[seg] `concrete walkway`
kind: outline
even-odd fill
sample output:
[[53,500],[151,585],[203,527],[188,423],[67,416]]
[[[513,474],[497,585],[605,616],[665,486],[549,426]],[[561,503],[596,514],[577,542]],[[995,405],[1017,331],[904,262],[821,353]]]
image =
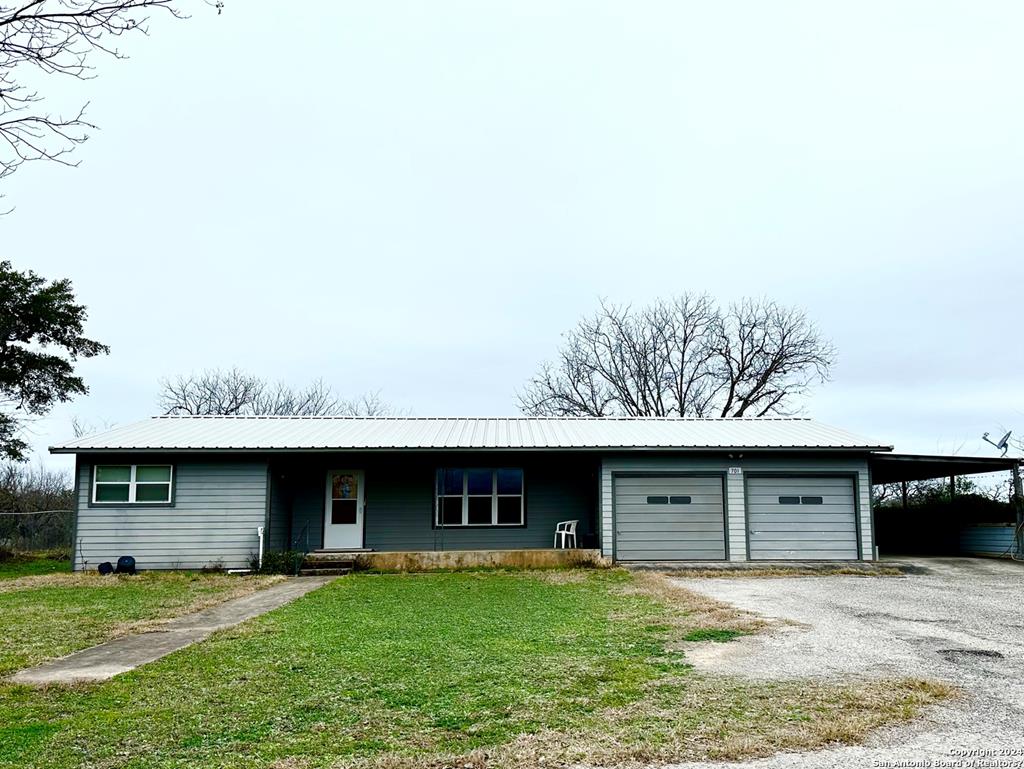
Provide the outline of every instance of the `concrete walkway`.
[[228,601],[201,611],[170,620],[157,631],[122,637],[16,673],[7,679],[11,683],[32,685],[63,684],[86,681],[102,681],[159,659],[173,652],[205,639],[216,631],[230,627],[284,605],[331,581],[336,577],[294,577],[246,596]]

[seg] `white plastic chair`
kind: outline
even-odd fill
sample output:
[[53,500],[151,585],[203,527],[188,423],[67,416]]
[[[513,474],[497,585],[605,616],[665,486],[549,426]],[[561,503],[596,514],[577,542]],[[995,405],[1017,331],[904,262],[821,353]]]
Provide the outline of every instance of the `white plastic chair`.
[[557,523],[555,532],[554,543],[554,548],[577,548],[577,543],[576,531],[579,520],[571,520]]

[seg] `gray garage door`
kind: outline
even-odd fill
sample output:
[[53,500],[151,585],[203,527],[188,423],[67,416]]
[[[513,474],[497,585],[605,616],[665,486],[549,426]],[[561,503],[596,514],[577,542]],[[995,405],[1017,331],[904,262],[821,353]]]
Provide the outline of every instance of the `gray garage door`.
[[756,560],[827,559],[858,559],[858,554],[853,480],[848,477],[751,477],[747,479],[748,538],[750,558]]
[[617,560],[725,560],[725,541],[723,487],[723,477],[615,476],[615,551]]

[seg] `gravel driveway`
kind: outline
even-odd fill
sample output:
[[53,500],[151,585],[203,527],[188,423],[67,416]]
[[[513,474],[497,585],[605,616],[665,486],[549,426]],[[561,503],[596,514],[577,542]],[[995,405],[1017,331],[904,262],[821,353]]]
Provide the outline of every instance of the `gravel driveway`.
[[[863,747],[843,747],[803,754],[787,754],[728,766],[842,768],[898,766],[894,761],[933,762],[955,758],[953,751],[990,749],[1011,751],[989,766],[1024,767],[1024,563],[980,559],[920,559],[928,573],[903,577],[825,577],[678,579],[680,585],[765,616],[789,621],[764,634],[724,644],[707,644],[687,655],[699,669],[758,678],[878,676],[910,676],[946,680],[961,688],[966,696],[930,711],[912,724],[875,733]],[[963,766],[983,766],[979,760],[966,759]],[[711,766],[707,764],[683,764],[679,767]]]

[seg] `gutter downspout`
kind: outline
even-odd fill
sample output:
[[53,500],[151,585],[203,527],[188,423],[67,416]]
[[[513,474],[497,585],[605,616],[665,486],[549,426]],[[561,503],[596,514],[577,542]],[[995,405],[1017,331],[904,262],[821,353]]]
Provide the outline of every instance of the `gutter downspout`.
[[264,552],[264,537],[265,527],[261,525],[257,527],[257,535],[259,540],[258,561],[259,568],[262,569],[262,565]]

